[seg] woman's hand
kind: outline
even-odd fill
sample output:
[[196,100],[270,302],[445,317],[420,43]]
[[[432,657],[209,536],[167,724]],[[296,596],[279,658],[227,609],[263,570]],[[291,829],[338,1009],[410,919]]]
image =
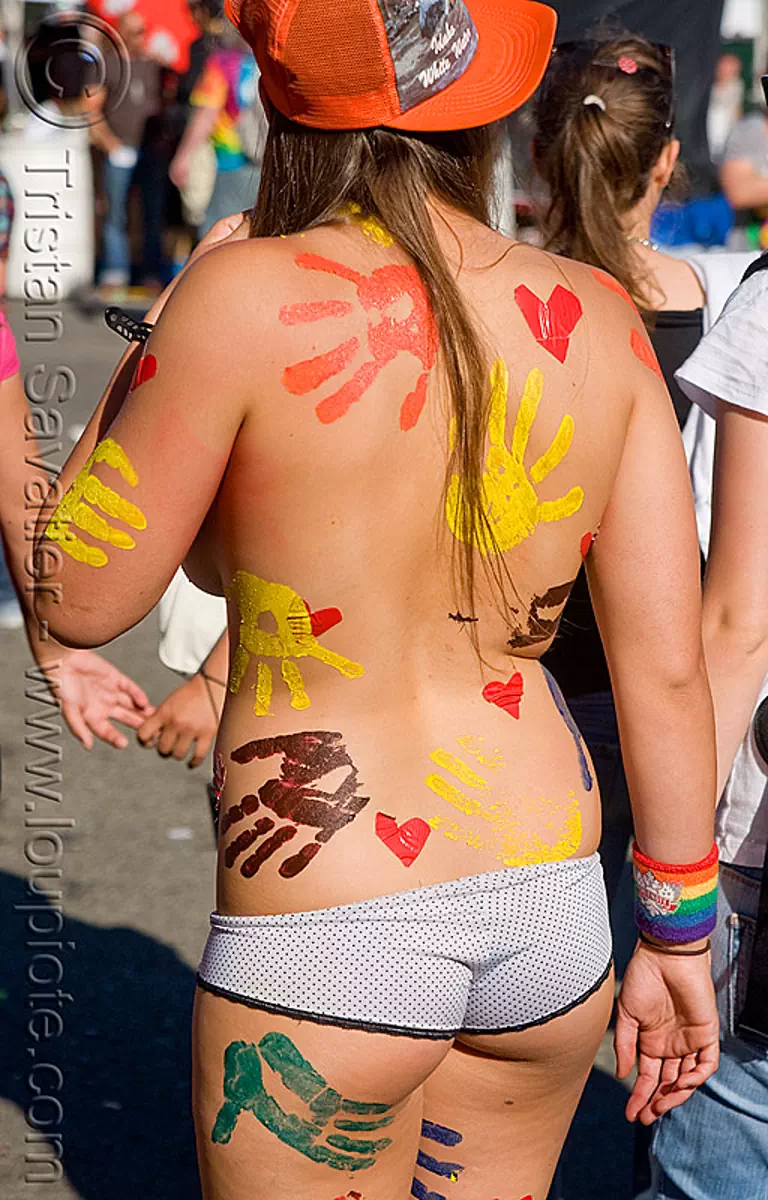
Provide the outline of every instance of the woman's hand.
[[664,1113],[681,1104],[717,1070],[719,1058],[719,1028],[709,954],[693,957],[665,955],[641,943],[637,947],[625,973],[618,1000],[614,1041],[618,1079],[626,1078],[637,1061],[638,1075],[625,1111],[628,1120],[648,1125]]
[[191,769],[200,766],[210,749],[216,735],[226,690],[214,681],[210,685],[210,694],[202,676],[198,674],[173,691],[137,732],[138,742],[147,749],[155,748],[162,757],[172,757],[182,762],[194,746],[194,751],[188,765]]
[[95,736],[118,749],[124,749],[128,744],[127,738],[110,723],[117,720],[135,729],[139,728],[154,711],[145,693],[136,683],[99,655],[88,650],[69,650],[58,647],[56,659],[47,663],[41,660],[40,665],[49,677],[54,694],[60,702],[62,713],[71,731],[88,751],[92,748]]

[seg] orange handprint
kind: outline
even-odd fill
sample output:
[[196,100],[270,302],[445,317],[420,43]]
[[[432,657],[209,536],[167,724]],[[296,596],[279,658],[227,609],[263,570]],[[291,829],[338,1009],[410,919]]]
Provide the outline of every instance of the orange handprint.
[[475,540],[483,555],[503,552],[517,545],[533,533],[538,523],[559,521],[576,513],[582,507],[584,492],[580,486],[572,487],[567,494],[553,501],[540,501],[534,486],[541,483],[562,461],[571,445],[574,429],[573,419],[569,414],[564,417],[550,446],[527,472],[524,460],[531,431],[543,390],[543,374],[536,368],[529,373],[515,423],[510,450],[505,442],[508,401],[508,370],[503,359],[497,358],[491,371],[491,399],[488,428],[490,444],[482,483],[484,512],[495,531],[496,547],[489,548],[484,529],[468,530],[463,504],[461,478],[457,475],[452,476],[446,501],[446,517],[452,532],[461,541]]
[[[414,388],[404,400],[400,412],[400,428],[407,431],[416,425],[426,400],[428,374],[435,360],[438,343],[437,332],[424,287],[417,270],[407,264],[390,264],[376,269],[368,276],[337,262],[316,254],[302,253],[297,256],[296,263],[302,269],[325,272],[355,285],[360,303],[368,315],[368,347],[371,355],[339,389],[318,403],[315,410],[319,420],[327,425],[345,415],[353,404],[359,401],[383,369],[401,353],[408,352],[420,360],[423,368]],[[283,373],[283,385],[292,395],[303,395],[315,390],[349,366],[360,351],[360,339],[352,337],[331,350],[312,358],[288,366]],[[281,308],[280,319],[284,324],[294,325],[347,314],[352,307],[347,301],[321,301],[288,305]],[[404,298],[410,301],[410,310],[404,318],[387,314]]]

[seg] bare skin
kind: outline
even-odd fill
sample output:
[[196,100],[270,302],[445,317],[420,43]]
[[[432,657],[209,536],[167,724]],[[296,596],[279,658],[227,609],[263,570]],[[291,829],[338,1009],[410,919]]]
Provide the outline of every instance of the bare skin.
[[[440,502],[449,433],[440,365],[433,369],[423,340],[391,356],[343,414],[331,397],[387,342],[380,316],[402,323],[415,301],[396,297],[381,309],[358,302],[375,270],[408,266],[405,255],[345,221],[285,239],[246,241],[243,229],[188,270],[149,343],[155,361],[125,401],[119,371],[110,400],[86,432],[65,475],[69,484],[106,430],[139,478],[129,485],[107,461],[94,462],[90,473],[141,510],[131,518],[135,549],[121,550],[101,537],[106,560],[96,569],[66,554],[61,576],[68,607],[43,606],[59,637],[98,644],[137,622],[158,599],[181,559],[199,587],[228,595],[231,679],[216,748],[225,765],[217,904],[227,914],[313,910],[521,863],[590,855],[599,842],[599,800],[584,753],[559,712],[538,661],[554,634],[520,647],[533,599],[555,591],[561,606],[587,548],[589,576],[612,670],[639,840],[647,854],[666,862],[697,862],[711,848],[714,799],[714,730],[700,642],[698,554],[686,467],[674,416],[634,308],[589,269],[515,244],[458,214],[445,212],[462,248],[460,287],[485,329],[490,359],[506,362],[508,377],[496,366],[489,480],[511,478],[516,486],[493,493],[498,529],[519,598],[502,614],[480,581],[474,613],[462,613],[450,579],[451,524]],[[544,1200],[561,1145],[611,1009],[610,979],[587,1003],[529,1033],[462,1040],[458,1045],[337,1029],[266,1015],[209,995],[198,996],[195,1039],[198,1138],[206,1198],[244,1200],[254,1192],[332,1200],[357,1188],[367,1200],[408,1195],[422,1116],[462,1134],[463,1173],[455,1195]],[[229,1140],[211,1140],[223,1101],[222,1054],[236,1041],[255,1071],[263,1038],[285,1038],[337,1090],[354,1099],[398,1106],[376,1165],[351,1176],[295,1152],[250,1113],[242,1113]],[[652,949],[635,954],[619,1027],[619,1069],[626,1074],[640,1050],[642,1073],[627,1115],[647,1121],[685,1098],[716,1066],[717,1031],[706,957],[668,967]],[[256,843],[235,854],[249,797],[275,778],[313,730],[343,742],[343,755],[312,786],[344,790],[357,809],[298,871],[281,871],[314,837],[298,820],[289,843],[244,871]],[[581,310],[565,354],[526,319],[514,291],[522,285],[544,302],[558,286],[577,295]],[[426,842],[408,868],[375,831],[375,814],[431,822]],[[280,629],[289,641],[299,629],[304,652],[284,662],[262,639]],[[425,367],[429,375],[424,408],[415,421],[402,415]],[[457,241],[436,217],[443,248],[458,273]],[[285,1113],[296,1100],[270,1075],[269,1088]],[[476,617],[480,664],[461,617]],[[341,345],[340,357],[303,367]],[[549,621],[560,615],[537,600],[536,609]],[[71,530],[92,549],[94,537]]]

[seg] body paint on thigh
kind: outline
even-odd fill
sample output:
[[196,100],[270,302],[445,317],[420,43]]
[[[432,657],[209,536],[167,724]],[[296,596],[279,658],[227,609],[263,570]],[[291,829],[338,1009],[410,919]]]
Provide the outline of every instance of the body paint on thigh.
[[[215,1121],[211,1136],[214,1143],[229,1144],[241,1113],[249,1110],[258,1121],[282,1142],[310,1160],[341,1171],[356,1171],[370,1168],[376,1163],[378,1155],[392,1143],[390,1137],[373,1138],[370,1133],[387,1127],[395,1117],[395,1105],[344,1099],[303,1056],[291,1039],[282,1033],[270,1032],[263,1036],[257,1046],[240,1040],[230,1043],[224,1054],[224,1101]],[[269,1092],[265,1082],[265,1066],[278,1075],[285,1089],[295,1096],[294,1112],[287,1112]]]
[[[280,659],[282,677],[290,692],[292,708],[302,710],[310,706],[301,671],[292,659],[306,657],[314,658],[333,668],[347,678],[358,678],[364,674],[364,667],[322,646],[316,638],[343,620],[337,607],[312,612],[306,602],[289,586],[269,582],[245,571],[237,571],[226,590],[227,597],[236,603],[240,617],[239,641],[233,656],[229,680],[229,691],[238,694],[248,669],[251,656],[257,656],[257,678],[253,686],[256,697],[254,711],[257,716],[270,715],[273,686],[272,667],[262,659]],[[261,625],[261,618],[271,614],[276,624],[276,632],[269,632]]]
[[[460,1174],[464,1169],[464,1165],[454,1161],[447,1161],[420,1149],[417,1158],[417,1167],[450,1183],[458,1182]],[[423,1119],[420,1139],[434,1142],[447,1149],[459,1145],[463,1140],[462,1135],[452,1129]],[[441,1192],[430,1191],[418,1178],[413,1179],[411,1195],[419,1200],[446,1200],[446,1196]]]
[[542,669],[551,695],[559,712],[572,736],[578,752],[582,784],[586,791],[592,791],[594,783],[582,735],[568,707],[562,692],[555,678],[542,663]]
[[533,369],[528,376],[509,447],[506,432],[509,401],[509,378],[506,364],[502,358],[497,358],[491,372],[491,398],[488,427],[489,447],[482,483],[484,513],[494,531],[497,546],[489,547],[484,529],[478,521],[475,529],[468,528],[460,475],[451,476],[446,501],[446,517],[452,533],[460,541],[473,542],[484,556],[507,551],[532,535],[539,524],[559,521],[574,515],[583,505],[584,493],[580,486],[575,486],[557,500],[540,501],[535,486],[543,482],[560,464],[568,453],[574,435],[574,422],[570,415],[564,416],[550,446],[528,470],[524,462],[531,431],[542,395],[544,379],[541,370]]
[[548,301],[543,301],[525,285],[519,285],[514,292],[515,300],[535,340],[561,363],[565,362],[569,350],[571,337],[583,314],[582,306],[577,296],[570,290],[559,284],[553,289]]
[[[222,837],[236,824],[265,807],[284,823],[273,832],[276,820],[262,812],[253,824],[238,835],[224,850],[224,865],[230,869],[261,837],[272,834],[240,863],[240,874],[251,879],[267,860],[298,833],[301,826],[318,829],[315,838],[282,862],[278,873],[283,878],[293,878],[306,868],[325,843],[352,821],[369,802],[370,797],[356,795],[360,785],[357,770],[338,732],[315,731],[255,740],[241,746],[230,754],[231,760],[240,765],[281,755],[280,777],[267,780],[255,794],[249,792],[239,803],[226,810],[221,822]],[[341,768],[347,772],[334,791],[323,790],[318,783]]]
[[119,472],[123,480],[131,487],[138,486],[138,477],[127,455],[115,440],[108,437],[97,445],[59,503],[46,529],[46,536],[60,545],[62,550],[77,561],[93,567],[102,567],[108,563],[110,557],[101,547],[88,544],[70,529],[71,524],[108,545],[124,550],[135,549],[135,540],[127,533],[113,527],[93,509],[98,508],[110,517],[118,519],[135,530],[142,531],[147,527],[146,517],[137,506],[103,483],[91,472],[94,465],[103,463]]
[[[322,423],[329,424],[343,417],[355,403],[359,402],[384,368],[402,353],[409,353],[419,360],[422,370],[413,389],[403,401],[400,412],[400,429],[409,431],[419,420],[426,398],[428,376],[436,357],[438,345],[437,329],[430,309],[426,291],[416,268],[407,264],[391,264],[375,269],[369,276],[318,254],[301,253],[295,260],[298,268],[330,274],[355,286],[359,303],[367,315],[367,334],[369,357],[340,388],[317,403],[315,413]],[[341,373],[354,359],[360,348],[359,339],[353,337],[320,355],[288,366],[283,373],[283,385],[292,395],[305,395]],[[305,305],[286,305],[280,311],[280,321],[294,326],[322,315],[338,315],[331,312],[307,315]],[[404,317],[392,315],[404,300],[411,306]]]
[[[498,861],[509,867],[557,861],[573,856],[581,845],[582,821],[578,800],[572,792],[567,796],[567,804],[541,796],[534,798],[520,797],[512,805],[506,797],[479,799],[437,773],[431,773],[425,780],[426,786],[449,805],[474,821],[472,826],[462,826],[454,819],[437,814],[428,821],[431,827],[453,841],[461,841],[471,848],[493,856]],[[491,792],[491,785],[462,760],[444,750],[437,750],[430,756],[445,772],[454,776],[458,783],[486,795]],[[524,827],[523,817],[527,818],[526,825],[536,824],[543,832]]]

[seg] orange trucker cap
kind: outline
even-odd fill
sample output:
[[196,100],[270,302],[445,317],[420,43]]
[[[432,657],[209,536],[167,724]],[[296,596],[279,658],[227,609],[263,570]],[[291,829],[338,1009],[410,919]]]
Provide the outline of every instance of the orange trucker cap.
[[461,129],[486,124],[504,117],[522,105],[539,86],[549,61],[558,20],[554,9],[533,0],[357,0],[225,0],[226,14],[255,53],[265,94],[278,111],[301,125],[328,130],[357,129],[384,126],[416,132]]

